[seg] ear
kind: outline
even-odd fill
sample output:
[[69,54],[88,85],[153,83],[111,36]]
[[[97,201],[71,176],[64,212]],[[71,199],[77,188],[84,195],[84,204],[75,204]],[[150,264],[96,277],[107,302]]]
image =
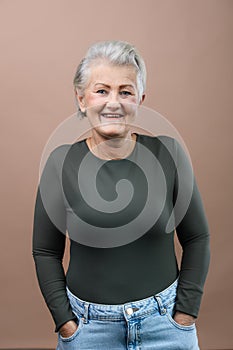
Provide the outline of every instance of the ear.
[[79,105],[81,112],[85,113],[84,112],[86,111],[85,104],[85,99],[84,95],[79,92],[78,89],[75,89],[75,95]]
[[140,102],[139,105],[143,104],[143,103],[145,99],[145,94],[143,94]]

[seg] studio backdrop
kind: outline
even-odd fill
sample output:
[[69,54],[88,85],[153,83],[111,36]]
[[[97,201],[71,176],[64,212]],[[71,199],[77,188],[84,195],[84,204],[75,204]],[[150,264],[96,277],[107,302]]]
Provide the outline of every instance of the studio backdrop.
[[[89,46],[97,41],[116,39],[130,42],[138,48],[147,63],[148,81],[144,106],[161,113],[180,133],[190,154],[195,174],[202,196],[211,231],[211,263],[197,325],[201,349],[233,349],[232,314],[232,295],[233,291],[232,268],[233,253],[232,216],[232,179],[233,75],[233,1],[229,0],[119,0],[89,1],[69,0],[14,0],[8,1],[0,0],[0,13],[1,82],[0,86],[1,106],[1,240],[0,251],[1,287],[0,310],[0,348],[54,348],[57,341],[53,322],[39,290],[32,257],[32,230],[35,199],[39,176],[39,168],[43,150],[53,131],[76,111],[72,82],[76,68]],[[68,258],[68,251],[64,263],[66,267]],[[181,250],[177,244],[178,256]]]

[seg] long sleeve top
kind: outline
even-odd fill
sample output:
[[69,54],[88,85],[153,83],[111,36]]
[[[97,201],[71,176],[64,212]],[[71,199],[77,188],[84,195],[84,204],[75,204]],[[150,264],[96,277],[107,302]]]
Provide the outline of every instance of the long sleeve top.
[[[104,160],[97,157],[90,151],[85,140],[57,147],[50,155],[43,170],[37,192],[35,206],[33,230],[33,252],[39,284],[43,295],[55,323],[55,331],[58,331],[62,324],[75,318],[66,293],[66,286],[79,298],[90,302],[106,304],[120,304],[154,295],[167,287],[179,276],[176,305],[177,310],[197,317],[209,264],[209,229],[203,205],[191,164],[184,150],[176,140],[167,136],[150,136],[137,134],[137,141],[133,151],[127,158],[112,160]],[[64,272],[62,263],[67,233],[70,240],[70,258],[67,273]],[[183,252],[180,269],[178,266],[174,246],[174,234],[177,234]]]

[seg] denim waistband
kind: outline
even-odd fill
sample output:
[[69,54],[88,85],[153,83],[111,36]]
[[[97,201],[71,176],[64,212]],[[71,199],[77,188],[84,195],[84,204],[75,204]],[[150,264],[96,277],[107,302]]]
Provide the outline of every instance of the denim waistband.
[[82,300],[76,296],[67,288],[67,293],[73,312],[79,317],[83,317],[85,323],[87,323],[89,319],[108,320],[116,321],[126,319],[130,319],[134,318],[143,317],[150,314],[158,312],[162,314],[166,313],[166,307],[175,300],[176,296],[176,291],[178,283],[178,279],[176,279],[171,285],[162,291],[152,296],[139,300],[127,302],[123,304],[102,304],[94,303]]

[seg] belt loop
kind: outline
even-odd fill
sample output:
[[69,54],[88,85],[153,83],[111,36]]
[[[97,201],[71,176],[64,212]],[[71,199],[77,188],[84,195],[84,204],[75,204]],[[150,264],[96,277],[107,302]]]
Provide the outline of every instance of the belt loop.
[[88,317],[89,303],[85,302],[84,305],[84,322],[85,324],[88,323]]
[[159,311],[161,315],[165,315],[166,313],[166,308],[164,308],[162,300],[160,296],[158,295],[156,296],[155,297],[155,298],[158,304]]

